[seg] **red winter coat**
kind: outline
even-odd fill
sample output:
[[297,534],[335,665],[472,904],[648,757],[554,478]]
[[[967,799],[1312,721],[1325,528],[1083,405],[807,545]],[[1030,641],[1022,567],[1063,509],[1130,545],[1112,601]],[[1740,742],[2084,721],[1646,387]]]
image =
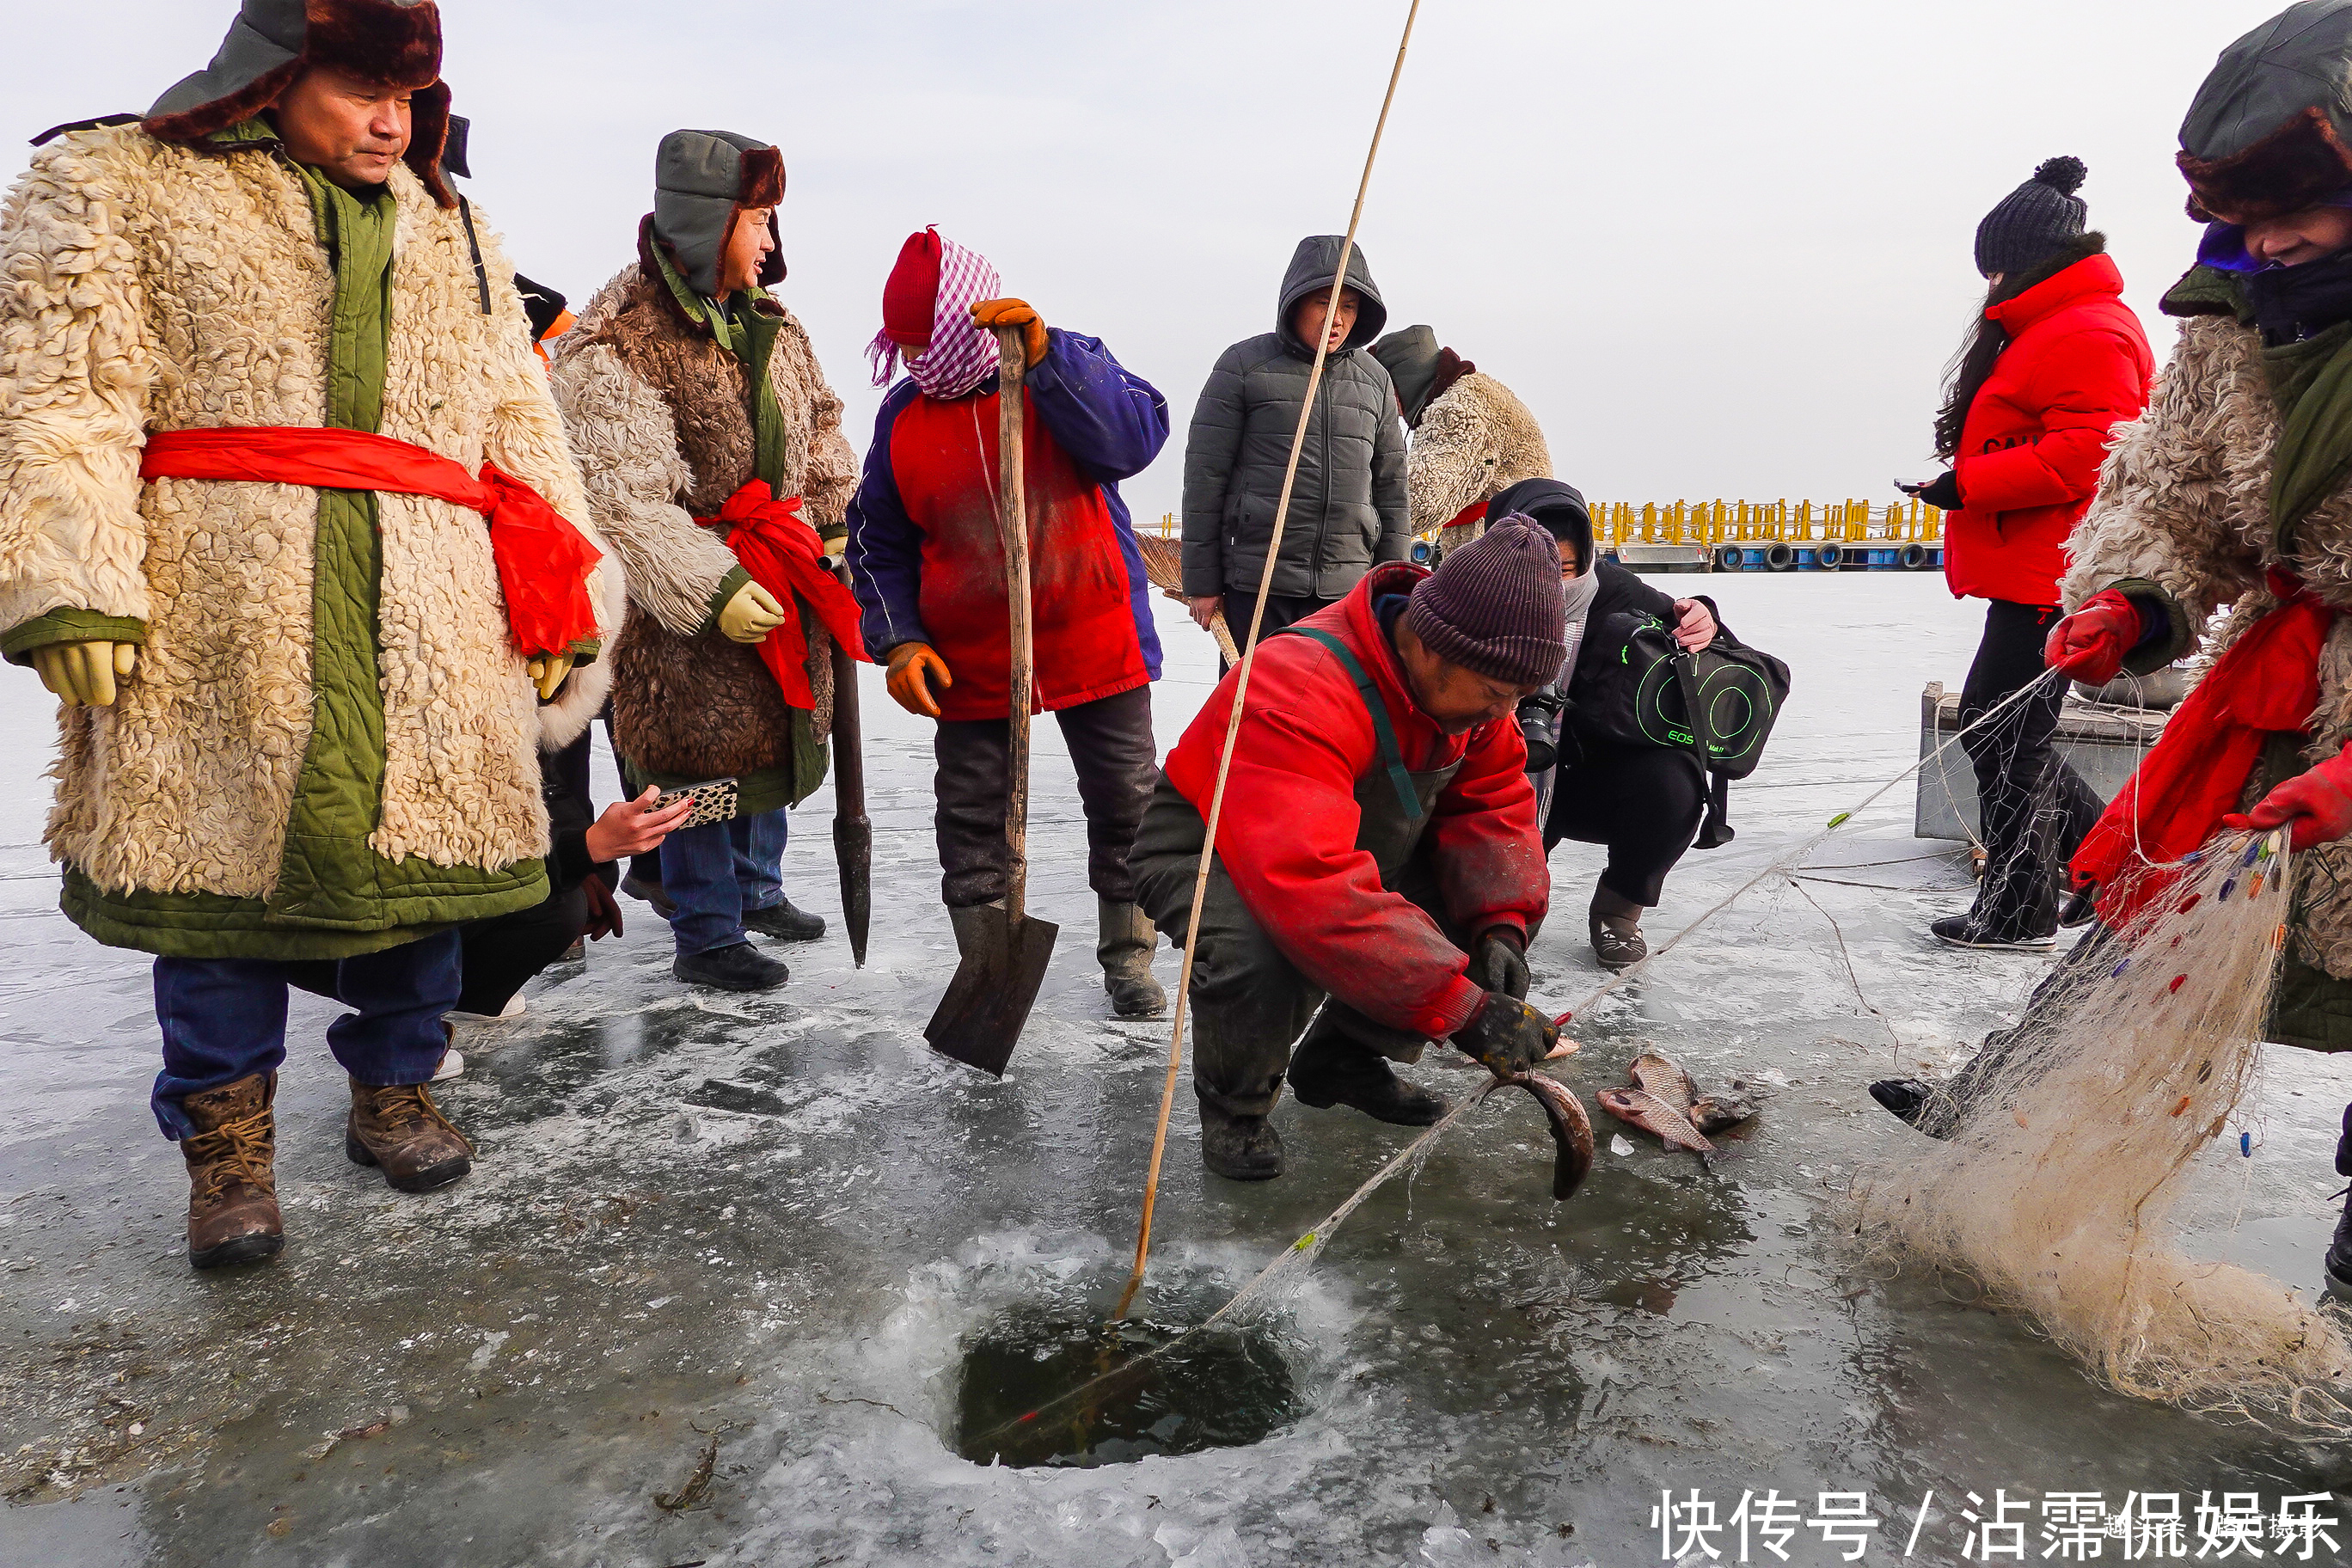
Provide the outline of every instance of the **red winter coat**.
[[2156,366],[2141,323],[2121,299],[2122,279],[2111,258],[2101,253],[2086,258],[2011,300],[1989,307],[1986,317],[2007,329],[2011,340],[1970,405],[1954,467],[1963,508],[1945,517],[1946,574],[1952,595],[2054,607],[2069,535],[2090,504],[2115,426],[2141,416]]
[[[1377,733],[1354,679],[1332,652],[1307,637],[1274,636],[1259,647],[1219,829],[1218,854],[1242,900],[1286,957],[1310,983],[1381,1023],[1442,1039],[1465,1025],[1484,1003],[1484,990],[1467,977],[1468,959],[1417,905],[1383,887],[1372,855],[1358,849],[1357,780],[1381,767]],[[1433,854],[1448,915],[1474,932],[1500,924],[1523,931],[1547,910],[1549,883],[1521,731],[1513,717],[1485,724],[1465,736],[1447,736],[1415,707],[1373,607],[1375,595],[1408,592],[1427,572],[1398,562],[1378,566],[1342,601],[1298,624],[1339,636],[1382,694],[1405,767],[1429,773],[1462,759],[1463,766],[1438,798],[1421,844]],[[1164,765],[1168,780],[1205,816],[1213,792],[1237,674],[1228,673],[1183,735]]]

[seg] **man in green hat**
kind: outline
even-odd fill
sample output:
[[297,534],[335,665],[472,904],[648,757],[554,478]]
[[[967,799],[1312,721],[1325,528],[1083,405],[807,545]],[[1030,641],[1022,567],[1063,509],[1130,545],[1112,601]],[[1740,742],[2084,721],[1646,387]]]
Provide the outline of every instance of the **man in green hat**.
[[152,953],[164,1061],[152,1100],[159,1125],[182,1146],[191,1181],[188,1256],[197,1268],[269,1258],[281,1247],[271,1110],[292,973],[306,961],[331,961],[345,1015],[327,1033],[352,1085],[345,1151],[407,1192],[462,1177],[472,1152],[425,1089],[446,1048],[441,1016],[459,995],[458,925],[541,902],[550,829],[539,786],[536,706],[602,638],[585,501],[496,235],[448,192],[438,167],[448,118],[437,9],[427,0],[247,0],[211,65],[168,89],[143,121],[70,130],[36,154],[0,235],[0,655],[35,668],[61,702],[58,786],[47,839],[64,868],[64,910],[98,941]]
[[785,169],[777,147],[730,132],[682,129],[663,138],[656,155],[655,208],[640,224],[637,258],[599,292],[558,346],[553,374],[597,522],[626,563],[629,608],[614,659],[613,739],[635,788],[704,785],[714,810],[663,842],[659,867],[680,981],[734,991],[770,990],[789,979],[787,965],[751,943],[750,932],[802,942],[823,934],[824,921],[792,906],[779,880],[786,811],[823,783],[831,716],[833,639],[857,652],[855,602],[831,572],[858,469],[840,426],[840,407],[801,324],[768,290],[786,276],[776,211],[784,193]]

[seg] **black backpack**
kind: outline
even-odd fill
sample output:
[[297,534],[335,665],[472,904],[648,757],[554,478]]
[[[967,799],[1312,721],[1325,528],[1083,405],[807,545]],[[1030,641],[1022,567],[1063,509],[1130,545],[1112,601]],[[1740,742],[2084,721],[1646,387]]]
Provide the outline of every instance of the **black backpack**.
[[1718,622],[1717,636],[1706,649],[1686,654],[1674,639],[1670,626],[1644,611],[1618,610],[1587,626],[1584,639],[1596,659],[1580,654],[1570,721],[1578,737],[1604,744],[1655,747],[1687,752],[1711,778],[1707,812],[1695,847],[1713,848],[1735,837],[1727,820],[1727,784],[1754,772],[1791,684],[1784,662],[1743,644]]

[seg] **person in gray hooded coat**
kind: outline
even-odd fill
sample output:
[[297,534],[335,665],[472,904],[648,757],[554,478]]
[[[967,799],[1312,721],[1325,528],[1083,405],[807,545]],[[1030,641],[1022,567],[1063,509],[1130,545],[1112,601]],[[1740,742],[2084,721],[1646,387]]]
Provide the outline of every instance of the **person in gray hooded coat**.
[[1319,335],[1329,343],[1324,375],[1307,426],[1261,635],[1339,602],[1378,563],[1405,559],[1412,537],[1407,495],[1406,443],[1397,393],[1388,372],[1368,349],[1386,325],[1387,311],[1360,248],[1350,253],[1339,310],[1328,310],[1343,237],[1307,237],[1296,248],[1282,283],[1276,330],[1234,344],[1219,358],[1200,396],[1188,436],[1183,482],[1182,586],[1195,620],[1205,627],[1221,602],[1236,639],[1245,636],[1265,563],[1274,518]]

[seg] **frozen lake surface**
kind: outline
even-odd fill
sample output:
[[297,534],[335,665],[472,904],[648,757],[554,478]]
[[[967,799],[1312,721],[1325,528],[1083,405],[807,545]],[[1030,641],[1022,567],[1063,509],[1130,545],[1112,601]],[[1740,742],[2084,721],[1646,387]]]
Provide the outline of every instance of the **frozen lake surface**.
[[[2347,1453],[2104,1394],[2017,1321],[1969,1304],[1964,1286],[1854,1258],[1837,1200],[1857,1166],[1899,1155],[1911,1135],[1867,1100],[1869,1079],[1946,1063],[2020,1002],[2048,960],[1943,951],[1924,928],[1969,897],[1965,858],[1913,837],[1906,785],[1814,852],[1822,880],[1767,883],[1587,1018],[1563,1077],[1588,1098],[1654,1043],[1710,1083],[1738,1074],[1774,1091],[1757,1130],[1712,1173],[1599,1117],[1596,1173],[1570,1204],[1549,1200],[1550,1146],[1524,1096],[1498,1096],[1357,1213],[1272,1323],[1306,1409],[1297,1425],[1257,1445],[1087,1469],[980,1468],[952,1445],[959,1343],[1015,1306],[1109,1304],[1123,1271],[1162,1072],[1165,1026],[1110,1023],[1093,962],[1082,823],[1055,729],[1039,729],[1032,906],[1064,931],[1035,1017],[1002,1083],[931,1056],[919,1033],[955,963],[932,853],[929,735],[866,683],[877,881],[873,955],[858,972],[840,937],[786,950],[794,982],[769,998],[686,992],[669,979],[667,928],[631,902],[628,934],[535,984],[521,1019],[460,1028],[471,1068],[443,1101],[480,1148],[473,1177],[438,1194],[403,1197],[340,1152],[346,1089],[320,1037],[331,1009],[298,994],[278,1108],[287,1251],[273,1267],[198,1277],[183,1258],[184,1176],[143,1102],[156,1052],[145,962],[89,942],[61,918],[39,840],[51,709],[29,671],[0,671],[0,1033],[13,1054],[0,1151],[0,1564],[1123,1564],[1659,1563],[1658,1493],[1696,1491],[1728,1518],[1743,1493],[1865,1492],[1881,1524],[1866,1562],[1897,1562],[1931,1490],[1910,1562],[1960,1563],[1973,1511],[2058,1492],[2263,1495],[2352,1490]],[[1736,843],[1687,858],[1647,925],[1654,944],[1915,759],[1922,683],[1961,680],[1981,619],[1930,575],[1747,575],[1664,580],[1716,595],[1730,626],[1794,667],[1795,693],[1761,770],[1732,795]],[[1255,1187],[1205,1176],[1189,1089],[1181,1095],[1160,1209],[1155,1300],[1219,1300],[1338,1203],[1409,1135],[1344,1110],[1278,1110],[1293,1173]],[[2198,1172],[2195,1246],[2311,1291],[2335,1212],[2330,1155],[2352,1073],[2333,1059],[2281,1050],[2248,1117],[2253,1157],[2218,1145]],[[1570,844],[1554,858],[1556,916],[1532,951],[1536,999],[1568,1007],[1600,982],[1581,918],[1599,852]],[[1161,604],[1171,668],[1156,698],[1163,752],[1210,688],[1208,640]],[[837,917],[826,792],[795,815],[786,887],[802,905]],[[1465,1091],[1477,1080],[1432,1052],[1420,1079]],[[1795,1563],[1840,1560],[1810,1528],[1788,1544]],[[1836,921],[1874,1016],[1860,1004],[1825,914]]]

